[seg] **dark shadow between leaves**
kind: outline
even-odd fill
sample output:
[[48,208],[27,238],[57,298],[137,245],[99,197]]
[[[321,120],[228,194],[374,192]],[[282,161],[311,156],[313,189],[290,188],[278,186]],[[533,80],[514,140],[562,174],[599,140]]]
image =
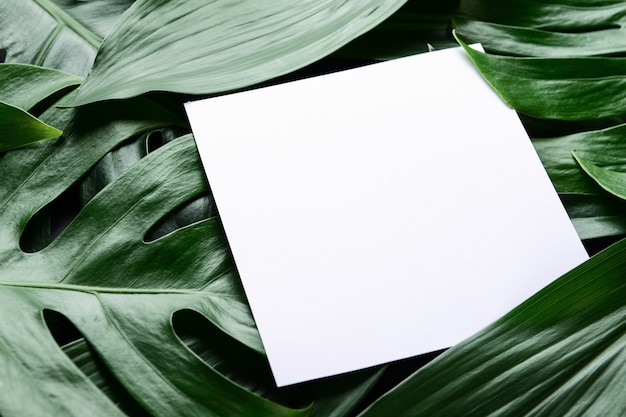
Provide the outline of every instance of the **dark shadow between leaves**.
[[143,240],[147,243],[152,242],[162,237],[179,229],[197,222],[213,217],[217,215],[217,210],[212,194],[197,197],[190,201],[178,207],[157,221],[146,233]]
[[172,324],[176,334],[184,344],[216,371],[242,386],[260,395],[267,396],[273,388],[273,380],[265,357],[247,347],[223,332],[201,314],[192,310],[180,310],[173,315]]
[[45,248],[57,238],[60,234],[73,220],[82,208],[80,202],[78,184],[74,184],[55,199],[41,209],[33,216],[28,221],[21,235],[19,244],[22,251],[28,253],[35,253]]
[[55,341],[68,357],[84,375],[88,378],[126,415],[135,417],[149,417],[149,413],[137,403],[108,369],[102,360],[89,344],[77,328],[63,315],[55,311],[46,309],[44,313],[44,319]]
[[[180,136],[183,132],[179,129],[159,129],[132,138],[124,142],[103,157],[93,168],[74,184],[36,213],[27,223],[21,235],[19,244],[22,251],[29,253],[35,253],[49,246],[75,218],[83,207],[110,183],[123,174],[149,153]],[[198,209],[197,204],[186,210],[192,212]],[[180,223],[184,225],[197,220],[192,219],[187,223]]]
[[[0,63],[4,63],[6,59],[7,53],[6,49],[0,49]],[[1,417],[1,414],[0,416]]]
[[172,321],[175,332],[184,344],[216,371],[249,390],[268,399],[292,408],[305,408],[315,403],[311,416],[325,416],[329,408],[339,404],[334,401],[346,394],[356,401],[343,409],[352,409],[366,393],[356,393],[355,389],[364,382],[369,380],[379,372],[380,368],[370,369],[277,389],[265,357],[245,346],[223,332],[201,314],[191,310],[181,310],[174,314]]
[[622,28],[619,24],[605,24],[607,25],[589,26],[580,26],[565,28],[553,28],[555,29],[547,28],[543,28],[546,30],[558,33],[575,34],[584,34],[602,31],[613,30],[618,30]]

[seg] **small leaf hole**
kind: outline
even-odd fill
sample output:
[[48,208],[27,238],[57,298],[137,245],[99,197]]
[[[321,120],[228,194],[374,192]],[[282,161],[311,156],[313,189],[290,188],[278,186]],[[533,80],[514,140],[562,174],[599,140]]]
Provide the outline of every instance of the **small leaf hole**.
[[145,141],[146,147],[146,153],[150,153],[154,151],[164,145],[165,141],[164,140],[163,133],[160,131],[154,131],[149,133],[146,137]]
[[36,213],[27,223],[20,237],[20,246],[21,250],[27,253],[35,253],[45,248],[57,238],[61,233],[74,219],[78,214],[81,208],[78,185],[75,184],[69,188],[47,205]]
[[261,395],[266,395],[275,389],[270,371],[265,357],[247,347],[219,329],[202,315],[192,310],[180,310],[173,315],[172,323],[176,334],[183,342],[188,347],[214,369],[235,382]]
[[86,377],[90,379],[120,410],[128,416],[149,417],[149,413],[139,405],[112,373],[108,369],[105,364],[81,333],[67,317],[62,314],[52,310],[46,309],[43,313],[44,319],[55,341],[66,355]]

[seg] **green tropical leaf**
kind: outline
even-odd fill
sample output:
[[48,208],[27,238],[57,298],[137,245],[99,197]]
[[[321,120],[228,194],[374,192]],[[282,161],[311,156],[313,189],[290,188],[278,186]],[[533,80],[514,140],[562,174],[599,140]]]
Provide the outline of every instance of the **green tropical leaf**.
[[23,110],[4,102],[0,101],[0,152],[30,144],[36,142],[57,137],[61,135],[61,131],[44,123]]
[[626,21],[626,4],[618,0],[510,0],[505,3],[497,0],[462,0],[460,9],[463,13],[478,20],[508,25],[564,32],[582,32],[620,26]]
[[23,64],[0,64],[0,99],[15,106],[28,110],[30,110],[43,100],[67,88],[79,85],[83,81],[82,77],[77,76],[64,72],[36,66]]
[[193,94],[207,94],[241,88],[270,79],[302,67],[327,55],[382,21],[400,7],[407,0],[371,0],[356,2],[348,2],[341,0],[309,0],[292,3],[262,0],[209,2],[201,0],[138,0],[121,19],[103,43],[93,68],[79,91],[75,104],[80,105],[101,100],[126,98],[157,90]]
[[[466,41],[482,43],[488,52],[514,56],[548,57],[552,59],[518,58],[490,57],[483,64],[492,68],[492,73],[482,73],[513,107],[538,117],[549,117],[553,120],[544,120],[522,117],[535,146],[563,201],[581,238],[588,239],[626,234],[626,207],[615,199],[599,198],[598,193],[604,192],[586,176],[570,155],[575,148],[583,155],[595,154],[594,160],[607,165],[618,164],[621,129],[615,127],[625,121],[618,106],[612,111],[601,107],[608,102],[621,106],[621,72],[613,73],[602,58],[589,59],[601,55],[624,55],[623,35],[624,3],[609,0],[601,2],[579,1],[575,2],[514,0],[505,5],[489,0],[463,0],[460,9],[469,16],[454,18],[458,35]],[[616,90],[600,92],[613,81]],[[555,118],[576,119],[576,123],[564,122]],[[498,78],[501,68],[511,73]],[[619,60],[609,60],[609,65],[619,65]],[[616,129],[605,133],[608,128]],[[536,107],[529,110],[528,105]]]
[[545,30],[525,27],[498,24],[457,17],[454,21],[455,28],[460,37],[471,43],[480,41],[488,52],[509,55],[543,57],[566,57],[612,55],[626,53],[626,30],[620,27],[612,27],[581,33],[573,33],[553,32]]
[[[621,235],[626,235],[626,203],[603,192],[602,194],[560,194],[561,200],[581,239],[590,239]],[[598,190],[602,191],[600,187],[596,186]]]
[[61,131],[40,121],[23,109],[31,110],[38,104],[53,95],[63,90],[80,84],[83,78],[64,72],[30,65],[16,64],[0,64],[0,152],[48,139],[55,138],[61,135]]
[[[378,369],[281,390],[275,388],[217,216],[184,225],[177,224],[150,240],[148,234],[174,211],[207,194],[207,185],[192,137],[176,135],[188,129],[176,116],[148,99],[139,98],[118,103],[100,103],[81,108],[49,108],[40,117],[65,129],[63,137],[42,146],[8,152],[0,160],[0,176],[5,178],[0,189],[0,308],[2,317],[19,317],[20,327],[0,328],[0,412],[4,415],[121,415],[121,411],[135,415],[168,416],[175,415],[344,416],[356,406],[382,374]],[[24,236],[39,214],[76,183],[86,187],[81,211],[59,235],[34,249]],[[47,318],[53,313],[76,326],[80,339],[61,350]],[[210,327],[186,316],[177,320],[180,311],[194,311]],[[138,144],[148,148],[135,152],[116,154],[117,149],[135,149]],[[148,143],[156,131],[162,136],[160,146]],[[15,72],[16,85],[27,90],[28,84]],[[92,178],[93,172],[111,174],[106,179]],[[37,397],[25,406],[23,398]],[[275,401],[293,404],[291,409]],[[49,72],[54,85],[56,72]]]
[[601,189],[582,171],[572,155],[572,151],[576,151],[579,156],[592,159],[600,166],[613,170],[626,170],[626,124],[621,124],[604,129],[587,131],[559,137],[547,138],[537,138],[533,140],[533,144],[557,191],[563,194],[579,194],[586,195],[604,193]]
[[361,417],[390,416],[458,416],[620,416],[626,414],[626,369],[623,365],[626,355],[626,339],[624,331],[626,320],[626,281],[622,278],[626,263],[626,241],[621,241],[557,280],[502,318],[476,335],[449,350],[375,402]]
[[[226,243],[216,218],[187,227],[148,244],[142,242],[146,230],[173,207],[206,190],[206,183],[200,167],[192,138],[178,140],[143,160],[91,200],[66,230],[49,246],[36,253],[24,254],[20,249],[21,226],[44,204],[77,179],[113,145],[137,133],[176,120],[148,103],[136,103],[117,110],[127,119],[113,120],[100,128],[92,123],[102,109],[52,110],[44,116],[59,121],[66,121],[67,131],[62,140],[28,152],[10,153],[0,160],[0,172],[11,170],[14,178],[2,187],[0,256],[3,266],[0,275],[3,318],[14,314],[21,318],[20,327],[0,329],[3,350],[20,351],[11,355],[2,354],[0,381],[11,381],[10,389],[1,390],[0,402],[3,413],[17,412],[25,406],[13,402],[38,386],[37,400],[30,408],[31,414],[80,415],[118,415],[116,409],[63,354],[53,341],[42,317],[42,311],[49,310],[62,314],[72,321],[132,395],[142,399],[142,406],[155,415],[235,415],[239,413],[259,415],[305,415],[306,411],[290,411],[257,396],[229,381],[199,359],[183,345],[172,330],[171,315],[179,309],[194,309],[209,317],[219,328],[229,332],[254,349],[261,350],[260,341],[238,286]],[[99,145],[86,154],[82,144],[90,136],[99,137]],[[21,373],[20,379],[10,378],[14,373]]]
[[0,47],[7,50],[7,62],[25,63],[55,68],[79,75],[85,75],[91,67],[100,43],[112,25],[131,4],[134,0],[91,0],[87,1],[67,0],[4,0],[0,12]]
[[[585,173],[589,175],[600,187],[614,195],[626,201],[626,171],[616,171],[614,166],[613,170],[607,167],[603,167],[593,163],[588,159],[583,157],[577,152],[573,152],[572,154],[576,161],[581,166]],[[603,155],[596,155],[601,158]]]
[[519,58],[486,54],[475,50],[459,39],[473,62],[493,88],[509,106],[524,114],[540,118],[568,120],[585,120],[623,116],[626,108],[626,58],[604,58],[596,57],[574,58]]

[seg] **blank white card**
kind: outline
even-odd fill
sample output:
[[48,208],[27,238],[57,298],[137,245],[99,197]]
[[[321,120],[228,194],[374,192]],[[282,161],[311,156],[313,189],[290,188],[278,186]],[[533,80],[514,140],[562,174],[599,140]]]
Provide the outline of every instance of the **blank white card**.
[[455,48],[251,91],[188,103],[186,107],[197,144],[249,302],[278,387],[351,371],[448,347],[472,335],[572,268],[588,258],[515,112],[506,106],[479,75],[461,48]]

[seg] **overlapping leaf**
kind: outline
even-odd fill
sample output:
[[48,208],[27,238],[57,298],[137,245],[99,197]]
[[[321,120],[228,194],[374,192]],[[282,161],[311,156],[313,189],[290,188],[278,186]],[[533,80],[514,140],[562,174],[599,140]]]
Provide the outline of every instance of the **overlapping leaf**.
[[[28,413],[36,415],[120,415],[116,397],[109,399],[111,385],[124,395],[119,407],[155,416],[188,415],[309,415],[310,409],[290,409],[254,394],[272,383],[257,333],[241,290],[218,219],[214,217],[182,227],[148,242],[148,232],[172,211],[207,192],[207,184],[199,164],[194,141],[190,136],[172,140],[145,158],[130,159],[124,168],[92,190],[80,213],[55,240],[25,254],[23,234],[36,217],[69,188],[82,183],[88,170],[105,160],[111,151],[132,142],[137,135],[183,125],[178,117],[147,99],[140,98],[119,103],[102,103],[79,109],[49,108],[40,118],[65,129],[62,138],[37,146],[11,151],[0,157],[0,244],[0,291],[2,318],[19,317],[20,327],[0,325],[0,384],[10,380],[10,386],[0,391],[0,411],[5,415]],[[287,398],[302,398],[295,403],[299,408],[317,400],[314,415],[342,416],[355,406],[377,379],[380,373],[369,372],[310,386]],[[57,347],[45,320],[46,310],[67,317],[87,340],[93,355],[80,364],[110,375],[103,385],[97,386]],[[213,352],[203,361],[182,342],[172,323],[172,316],[181,310],[197,312],[208,318],[216,330],[208,345]],[[14,96],[33,105],[66,87],[60,73],[27,66],[23,74],[16,70]],[[244,356],[252,356],[253,372],[237,368]],[[232,338],[230,351],[240,354],[236,359],[217,348]],[[38,86],[48,73],[55,88]],[[24,398],[35,398],[25,406]]]
[[390,416],[565,416],[619,416],[626,414],[626,368],[623,364],[626,359],[626,281],[622,275],[626,264],[626,241],[622,241],[562,277],[483,331],[449,350],[381,398],[359,417]]
[[296,2],[260,0],[207,2],[203,0],[138,0],[121,19],[102,45],[93,68],[79,92],[75,104],[79,105],[102,100],[133,97],[149,91],[160,90],[192,94],[206,94],[237,89],[276,77],[304,66],[327,55],[379,23],[401,6],[407,0],[370,0],[355,2],[339,0],[305,0]]
[[86,75],[92,64],[101,41],[111,26],[130,5],[133,0],[94,0],[86,1],[64,0],[4,0],[0,9],[0,47],[7,50],[7,62],[27,63],[60,69],[79,75]]
[[486,50],[493,53],[519,56],[552,57],[598,56],[607,55],[623,55],[626,51],[626,29],[619,27],[611,27],[580,33],[554,32],[545,30],[518,26],[505,25],[480,21],[457,17],[454,21],[457,32],[462,38],[470,42],[481,41]]
[[581,32],[610,27],[621,26],[626,20],[626,4],[618,0],[604,0],[600,1],[588,0],[512,0],[505,3],[497,0],[461,0],[461,12],[478,20],[516,26],[566,32]]
[[21,109],[4,102],[0,101],[0,153],[4,151],[47,139],[55,138],[61,135],[61,131],[40,121]]
[[463,41],[459,40],[475,64],[489,83],[509,106],[524,114],[540,118],[567,120],[588,120],[592,119],[618,117],[626,114],[626,58],[602,58],[598,57],[578,58],[519,58],[486,54],[469,48]]
[[[217,326],[258,351],[261,347],[245,303],[237,287],[226,244],[216,218],[187,227],[148,244],[142,240],[148,228],[171,209],[207,189],[192,138],[178,140],[142,161],[95,197],[64,232],[50,245],[37,253],[25,254],[19,248],[20,233],[29,218],[63,190],[81,177],[85,171],[115,145],[142,131],[173,123],[177,120],[148,102],[138,101],[109,112],[102,121],[102,109],[52,110],[44,114],[45,118],[66,126],[66,134],[59,140],[42,147],[8,153],[0,161],[1,176],[12,179],[3,183],[0,207],[2,244],[0,250],[3,267],[0,274],[3,318],[16,314],[22,318],[19,327],[2,326],[3,363],[1,381],[11,381],[10,390],[4,389],[0,398],[2,413],[18,412],[24,406],[13,401],[36,387],[36,401],[29,405],[29,412],[36,414],[75,415],[116,415],[115,408],[64,355],[54,342],[42,318],[45,308],[63,314],[74,323],[127,389],[154,415],[235,415],[239,413],[261,415],[259,410],[266,410],[267,415],[302,415],[256,396],[232,383],[201,361],[183,345],[172,330],[171,315],[182,308],[194,309],[209,317]],[[93,143],[88,152],[84,146],[85,140]]]
[[57,92],[80,83],[82,79],[67,73],[28,65],[10,64],[1,64],[0,69],[0,152],[48,139],[55,138],[61,135],[61,131],[37,119],[26,111],[31,109],[38,103]]
[[[550,118],[548,122],[525,117],[531,124],[549,126],[551,139],[544,139],[545,135],[534,133],[533,141],[581,237],[587,239],[626,233],[626,208],[615,200],[595,195],[604,192],[587,178],[571,156],[571,152],[578,149],[584,154],[602,155],[599,160],[600,165],[610,165],[620,158],[622,129],[617,128],[608,134],[604,129],[620,125],[624,120],[624,74],[621,69],[625,59],[605,57],[623,55],[626,45],[623,41],[625,10],[624,3],[610,0],[601,2],[579,1],[574,2],[522,0],[514,0],[505,4],[489,0],[462,0],[461,9],[467,16],[455,18],[456,29],[462,40],[482,43],[489,52],[506,55],[502,56],[472,54],[475,63],[494,87],[511,106],[536,118]],[[562,120],[576,120],[576,123],[563,124]]]

